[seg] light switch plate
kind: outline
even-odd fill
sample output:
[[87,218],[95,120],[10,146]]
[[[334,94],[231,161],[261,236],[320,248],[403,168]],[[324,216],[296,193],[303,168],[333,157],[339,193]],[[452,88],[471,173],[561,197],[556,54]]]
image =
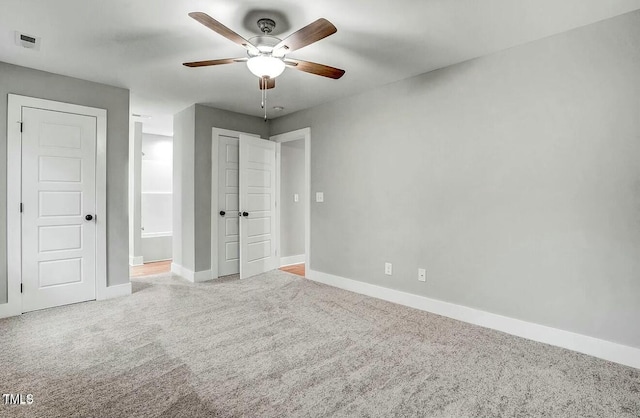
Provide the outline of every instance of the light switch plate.
[[426,280],[426,270],[422,268],[419,268],[418,271],[418,280],[422,282],[425,282]]
[[316,202],[324,202],[324,197],[323,192],[316,192]]
[[294,196],[294,202],[299,202],[299,194],[295,193]]

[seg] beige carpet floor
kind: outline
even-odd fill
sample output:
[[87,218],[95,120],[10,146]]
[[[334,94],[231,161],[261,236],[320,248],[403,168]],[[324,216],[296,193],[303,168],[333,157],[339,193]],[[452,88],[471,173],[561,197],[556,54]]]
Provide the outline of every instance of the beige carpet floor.
[[640,417],[640,370],[627,367],[315,283],[279,270],[242,281],[233,278],[194,285],[168,275],[133,280],[134,293],[130,297],[72,305],[0,320],[0,392],[34,394],[34,404],[19,406],[0,405],[0,416],[35,417],[347,417]]

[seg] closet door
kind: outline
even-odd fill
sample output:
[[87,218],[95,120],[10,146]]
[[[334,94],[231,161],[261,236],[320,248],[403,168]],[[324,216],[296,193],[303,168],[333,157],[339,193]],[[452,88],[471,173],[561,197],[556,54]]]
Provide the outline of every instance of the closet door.
[[22,140],[22,254],[23,312],[96,299],[96,221],[105,222],[96,218],[96,117],[23,107],[22,114],[23,129]]
[[240,278],[247,278],[276,268],[276,246],[275,239],[276,215],[275,211],[276,199],[276,164],[275,153],[276,143],[241,134],[239,138],[239,198],[240,266]]
[[218,276],[224,276],[239,273],[239,189],[239,148],[238,139],[224,135],[220,135],[218,141],[218,201],[219,205],[218,214]]

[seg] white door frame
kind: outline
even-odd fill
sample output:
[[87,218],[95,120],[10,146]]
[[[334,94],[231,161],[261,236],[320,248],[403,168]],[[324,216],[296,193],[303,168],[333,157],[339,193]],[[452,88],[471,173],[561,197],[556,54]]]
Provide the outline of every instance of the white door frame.
[[219,206],[218,191],[218,172],[219,168],[217,163],[219,150],[219,136],[222,135],[239,138],[239,134],[260,138],[261,135],[212,127],[212,174],[211,213],[211,279],[215,279],[219,277],[218,252],[218,218],[219,214],[218,210]]
[[21,197],[21,122],[22,108],[27,107],[82,115],[95,117],[97,130],[96,159],[96,300],[107,299],[106,251],[106,136],[107,110],[11,94],[8,94],[7,128],[7,266],[8,270],[7,283],[7,304],[0,304],[0,317],[14,316],[22,314],[21,278],[22,274],[21,243],[22,234],[20,209]]
[[276,262],[278,267],[280,266],[281,252],[281,241],[280,237],[281,213],[280,209],[281,205],[281,143],[297,140],[304,139],[305,143],[305,169],[304,192],[306,197],[304,200],[304,219],[305,225],[304,229],[305,237],[305,271],[310,271],[310,204],[311,200],[310,173],[310,158],[311,152],[310,148],[311,134],[311,128],[305,128],[273,136],[269,139],[276,142],[276,239],[277,247]]

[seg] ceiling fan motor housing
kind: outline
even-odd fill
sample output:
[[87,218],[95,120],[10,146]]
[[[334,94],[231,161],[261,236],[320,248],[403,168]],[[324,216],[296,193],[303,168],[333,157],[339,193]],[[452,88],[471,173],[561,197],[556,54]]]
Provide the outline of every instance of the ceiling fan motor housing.
[[272,32],[276,25],[275,21],[271,19],[267,18],[262,18],[257,21],[257,24],[259,28],[262,33],[268,34]]
[[268,35],[259,35],[249,39],[249,42],[256,47],[259,53],[252,51],[248,51],[249,56],[266,55],[272,55],[275,57],[283,57],[286,50],[281,48],[273,55],[273,48],[282,40],[274,36]]

